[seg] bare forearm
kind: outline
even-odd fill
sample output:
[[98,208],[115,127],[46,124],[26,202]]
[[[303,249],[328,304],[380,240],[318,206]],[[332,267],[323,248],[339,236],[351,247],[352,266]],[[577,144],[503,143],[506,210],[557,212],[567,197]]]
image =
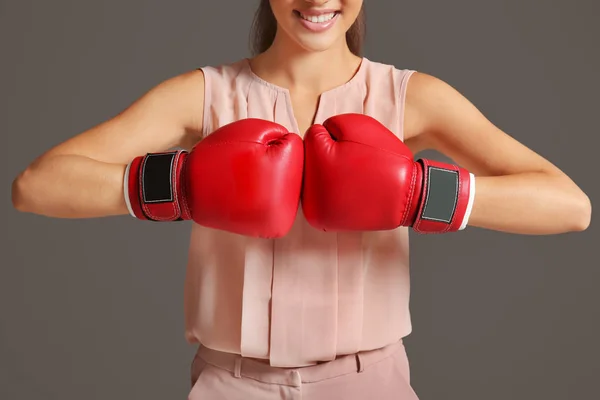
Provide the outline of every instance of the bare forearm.
[[472,212],[469,221],[469,225],[509,233],[543,235],[585,230],[590,223],[591,207],[589,200],[575,185],[561,177],[540,173],[526,173],[508,176],[476,177],[476,193]]
[[123,194],[123,182],[125,165],[103,163],[83,156],[73,155],[58,155],[38,160],[16,178],[13,183],[12,192],[13,204],[18,210],[56,218],[90,218],[124,214],[128,213]]

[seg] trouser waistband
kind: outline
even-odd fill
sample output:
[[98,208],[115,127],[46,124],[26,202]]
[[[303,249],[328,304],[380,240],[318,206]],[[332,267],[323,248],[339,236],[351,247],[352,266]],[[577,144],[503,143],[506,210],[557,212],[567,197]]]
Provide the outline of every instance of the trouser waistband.
[[403,341],[401,340],[382,348],[368,351],[362,351],[354,354],[342,356],[334,360],[315,365],[296,368],[286,368],[274,367],[264,363],[235,354],[216,351],[200,345],[195,355],[208,364],[229,371],[237,378],[244,377],[267,383],[294,386],[299,386],[303,383],[316,382],[352,373],[360,373],[370,366],[387,358],[403,348]]

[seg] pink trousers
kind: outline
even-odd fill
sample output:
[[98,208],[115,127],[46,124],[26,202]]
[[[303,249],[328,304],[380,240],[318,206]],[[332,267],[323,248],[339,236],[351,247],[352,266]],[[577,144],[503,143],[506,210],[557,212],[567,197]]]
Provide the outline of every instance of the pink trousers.
[[312,366],[296,368],[279,368],[237,355],[219,352],[200,345],[193,361],[191,374],[192,387],[187,400],[352,400],[356,399],[383,400],[419,400],[410,383],[409,363],[403,343],[400,341],[383,348],[340,357],[332,361]]

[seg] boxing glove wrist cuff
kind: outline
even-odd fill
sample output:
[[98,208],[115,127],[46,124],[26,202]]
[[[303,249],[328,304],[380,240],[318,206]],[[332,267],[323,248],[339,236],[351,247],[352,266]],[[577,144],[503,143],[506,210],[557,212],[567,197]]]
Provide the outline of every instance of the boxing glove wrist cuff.
[[182,175],[184,171],[185,160],[188,153],[182,150],[167,152],[151,153],[135,158],[128,166],[126,170],[125,189],[126,203],[131,214],[138,219],[157,221],[173,221],[185,219],[190,219],[190,213],[186,203]]
[[415,193],[418,199],[417,210],[412,227],[417,233],[442,233],[458,231],[463,229],[467,226],[474,200],[474,176],[465,169],[455,165],[425,159],[421,159],[416,162],[417,178],[420,184],[420,193]]

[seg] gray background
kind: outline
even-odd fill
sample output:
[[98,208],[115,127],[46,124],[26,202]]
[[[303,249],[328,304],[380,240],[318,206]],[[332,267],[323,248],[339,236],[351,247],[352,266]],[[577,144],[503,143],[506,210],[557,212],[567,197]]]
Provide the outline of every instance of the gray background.
[[[86,220],[60,220],[14,212],[10,202],[10,183],[17,173],[47,148],[118,113],[142,93],[164,79],[201,65],[214,65],[248,56],[248,33],[256,1],[105,0],[101,1],[0,1],[0,126],[2,150],[2,229],[0,281],[0,399],[184,399],[189,390],[189,366],[194,349],[183,338],[183,284],[190,224],[152,224],[121,217]],[[597,378],[600,358],[598,228],[594,223],[587,232],[544,237],[519,236],[474,229],[456,235],[412,236],[412,301],[414,332],[405,340],[412,364],[412,384],[422,399],[600,399]],[[597,173],[598,119],[600,8],[595,0],[415,1],[367,1],[368,24],[367,58],[427,72],[448,81],[474,102],[493,122],[564,169],[594,201],[600,194]]]

